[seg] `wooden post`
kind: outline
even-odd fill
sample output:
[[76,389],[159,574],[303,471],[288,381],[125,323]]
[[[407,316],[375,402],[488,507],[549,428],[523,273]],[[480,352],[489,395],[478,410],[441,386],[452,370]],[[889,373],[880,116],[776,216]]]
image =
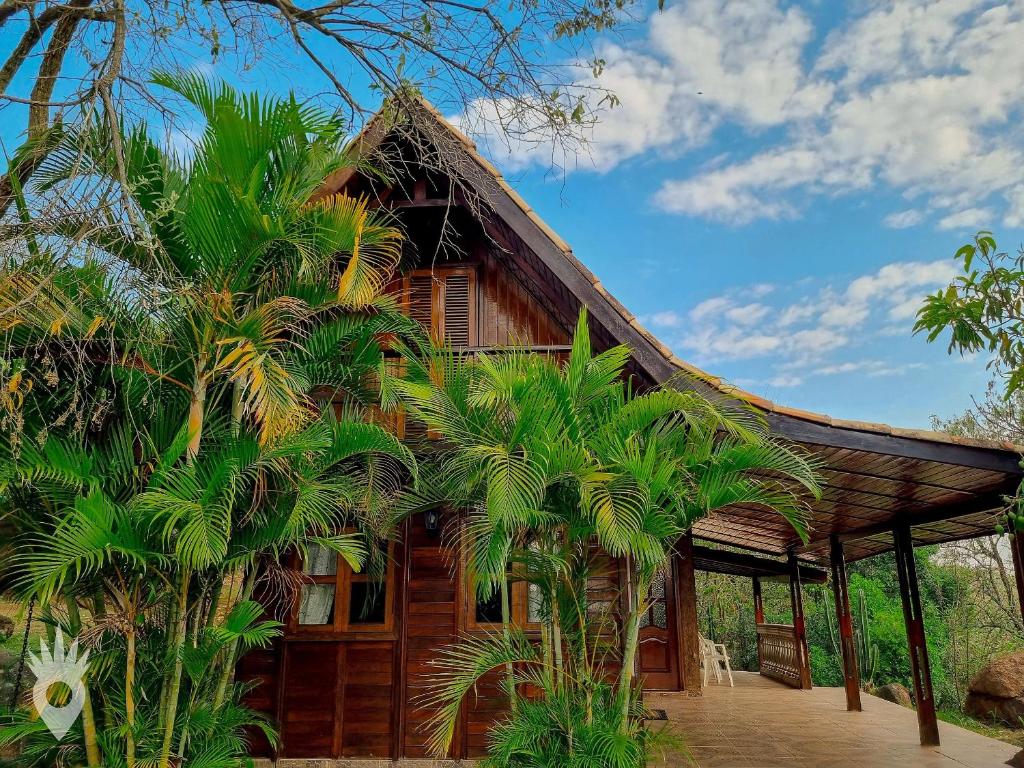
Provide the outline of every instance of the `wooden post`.
[[752,579],[755,624],[765,624],[761,582],[759,576],[753,576]]
[[843,546],[837,535],[832,535],[830,542],[831,548],[830,557],[832,569],[832,584],[842,652],[846,698],[848,711],[861,711],[860,682],[849,597],[847,573]]
[[893,531],[896,563],[899,580],[910,658],[921,745],[926,746],[939,745],[939,736],[922,613],[910,525],[905,521],[899,521]]
[[1018,605],[1022,618],[1024,622],[1024,531],[1010,536],[1010,545],[1016,582]]
[[797,645],[797,652],[799,659],[801,688],[806,690],[812,687],[809,662],[809,654],[806,637],[806,628],[802,597],[802,590],[798,562],[795,555],[791,552],[788,557],[790,573],[789,583],[795,640]]
[[[754,604],[755,632],[758,625],[764,624],[764,612],[762,594],[762,587],[760,577],[755,575],[752,579],[753,600]],[[763,650],[761,636],[757,633],[757,651],[759,666],[759,671],[763,666]]]
[[682,687],[689,695],[701,695],[702,687],[701,682],[699,637],[692,533],[688,532],[679,542],[677,560],[677,606],[680,652],[679,659]]

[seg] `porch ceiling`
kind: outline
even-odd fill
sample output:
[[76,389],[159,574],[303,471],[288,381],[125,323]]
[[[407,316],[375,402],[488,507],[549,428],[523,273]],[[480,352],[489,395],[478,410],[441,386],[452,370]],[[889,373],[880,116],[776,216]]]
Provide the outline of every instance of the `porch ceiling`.
[[803,561],[827,564],[830,537],[836,533],[844,542],[847,560],[854,561],[893,549],[891,530],[897,521],[909,520],[916,546],[973,538],[993,533],[1003,495],[1013,494],[1021,479],[1018,453],[1006,449],[955,444],[942,441],[859,433],[845,429],[822,429],[817,425],[794,425],[776,420],[772,426],[816,456],[822,464],[823,492],[820,500],[809,499],[811,536],[805,545],[784,519],[759,507],[730,507],[695,525],[694,533],[698,538],[777,556],[793,549]]

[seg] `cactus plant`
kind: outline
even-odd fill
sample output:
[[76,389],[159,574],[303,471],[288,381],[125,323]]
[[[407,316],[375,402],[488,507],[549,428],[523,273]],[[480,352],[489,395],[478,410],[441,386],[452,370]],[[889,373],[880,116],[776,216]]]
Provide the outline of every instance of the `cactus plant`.
[[868,613],[866,597],[864,591],[860,589],[857,592],[857,613],[854,631],[861,682],[861,688],[866,691],[870,691],[873,687],[873,679],[877,671],[880,651],[877,643],[872,642],[870,627],[870,618]]
[[831,606],[827,606],[823,612],[825,615],[829,639],[832,647],[833,655],[837,657],[841,656],[841,647],[836,625],[835,610],[829,609],[834,607],[834,601],[825,601],[833,603]]

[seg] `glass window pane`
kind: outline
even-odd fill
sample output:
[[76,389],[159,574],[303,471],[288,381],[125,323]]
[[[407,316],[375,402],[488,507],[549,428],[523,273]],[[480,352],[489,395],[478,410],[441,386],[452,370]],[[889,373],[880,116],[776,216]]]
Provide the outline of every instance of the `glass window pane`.
[[385,583],[360,581],[351,583],[349,614],[349,625],[384,624],[386,619],[386,601],[387,591]]
[[303,568],[303,572],[309,575],[335,575],[337,572],[337,554],[333,551],[316,543],[308,545]]
[[652,609],[653,615],[653,622],[654,626],[661,629],[665,629],[667,626],[666,611],[666,605],[662,601],[654,604]]
[[324,625],[333,623],[335,592],[335,586],[330,584],[304,584],[302,588],[298,617],[298,624],[303,625]]
[[493,594],[484,601],[478,597],[476,603],[476,623],[501,623],[502,619],[501,594],[499,590],[495,590]]
[[541,588],[539,584],[529,583],[528,588],[527,623],[541,623],[543,619],[542,611],[543,609],[543,596]]
[[650,626],[650,611],[645,611],[641,616],[639,622],[639,628],[642,629],[646,627]]
[[610,622],[613,618],[613,607],[611,601],[595,601],[588,604],[587,610],[588,616],[592,622]]
[[665,596],[665,575],[661,572],[655,573],[655,575],[651,585],[651,596],[653,600],[663,600]]

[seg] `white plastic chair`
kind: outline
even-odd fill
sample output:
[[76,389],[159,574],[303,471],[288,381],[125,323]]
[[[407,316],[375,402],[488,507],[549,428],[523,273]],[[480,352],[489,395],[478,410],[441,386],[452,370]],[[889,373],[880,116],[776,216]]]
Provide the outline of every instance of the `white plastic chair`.
[[735,687],[729,657],[725,645],[721,643],[715,643],[700,635],[701,663],[703,670],[703,686],[707,686],[708,667],[713,670],[718,684],[722,683],[722,669],[723,665],[728,676],[730,687]]

